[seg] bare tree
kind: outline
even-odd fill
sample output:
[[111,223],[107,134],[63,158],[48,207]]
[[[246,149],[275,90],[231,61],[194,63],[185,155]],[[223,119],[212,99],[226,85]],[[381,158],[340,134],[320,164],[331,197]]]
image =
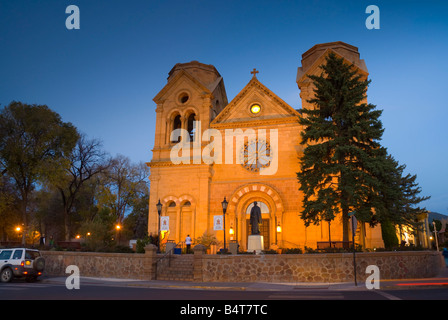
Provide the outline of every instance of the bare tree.
[[56,178],[56,179],[53,183],[58,189],[61,196],[65,225],[65,236],[66,240],[69,240],[71,235],[71,221],[70,217],[74,207],[75,201],[85,182],[100,173],[105,171],[110,165],[110,160],[102,149],[102,143],[96,139],[87,139],[85,135],[81,135],[75,147],[68,158],[70,164],[62,175]]
[[115,216],[118,223],[122,223],[125,215],[133,205],[136,198],[144,197],[147,192],[147,178],[149,174],[147,166],[143,163],[135,164],[131,164],[129,158],[122,155],[118,155],[112,159],[109,169],[104,173],[100,187],[99,203],[103,206],[108,207]]

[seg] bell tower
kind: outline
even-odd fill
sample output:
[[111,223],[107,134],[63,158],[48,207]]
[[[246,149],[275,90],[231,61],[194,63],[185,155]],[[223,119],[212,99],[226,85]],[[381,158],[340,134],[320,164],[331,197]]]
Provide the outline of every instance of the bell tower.
[[[177,129],[185,129],[188,133],[188,138],[193,148],[193,141],[202,136],[203,132],[210,127],[210,123],[228,103],[223,79],[215,67],[195,61],[185,63],[178,63],[169,71],[166,86],[152,99],[156,104],[156,120],[155,137],[152,161],[146,164],[150,167],[151,176],[148,231],[156,235],[158,230],[158,213],[156,209],[156,204],[160,198],[162,205],[162,216],[170,216],[168,240],[183,241],[188,233],[193,238],[200,236],[194,233],[197,227],[205,228],[208,217],[209,187],[212,174],[210,165],[200,162],[193,162],[193,152],[189,153],[190,163],[174,164],[170,158],[172,148],[184,138],[173,136],[172,132]],[[200,126],[196,126],[196,121],[200,122]]]
[[300,97],[302,101],[302,108],[310,108],[311,106],[307,101],[312,98],[314,94],[313,89],[312,80],[307,77],[309,75],[320,75],[321,71],[320,66],[325,63],[326,56],[331,52],[335,53],[336,55],[345,59],[347,63],[353,64],[361,75],[367,79],[368,71],[364,60],[360,59],[360,55],[357,47],[351,45],[340,41],[336,42],[318,44],[302,54],[302,61],[301,59],[302,66],[298,68],[297,77],[296,81],[300,90]]
[[179,63],[174,66],[168,74],[167,83],[163,89],[159,92],[153,100],[157,105],[156,111],[157,115],[156,124],[156,132],[153,161],[168,159],[163,149],[170,149],[171,144],[179,141],[170,141],[171,132],[176,129],[184,129],[188,131],[192,139],[196,130],[193,126],[194,121],[201,121],[201,133],[208,128],[210,123],[228,103],[223,79],[214,66],[203,64],[197,61],[193,61],[188,63]]

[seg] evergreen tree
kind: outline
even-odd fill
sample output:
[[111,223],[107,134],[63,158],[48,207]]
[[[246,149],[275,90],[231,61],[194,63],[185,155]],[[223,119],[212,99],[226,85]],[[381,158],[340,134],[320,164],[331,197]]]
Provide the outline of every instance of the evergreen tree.
[[383,220],[381,224],[381,232],[384,245],[385,248],[390,250],[396,247],[398,247],[399,242],[398,239],[395,226],[390,220]]
[[[417,175],[408,174],[405,176],[402,175],[400,182],[400,185],[402,193],[402,197],[400,203],[400,215],[402,219],[398,223],[414,227],[418,227],[417,222],[419,216],[423,213],[427,212],[426,208],[418,206],[421,202],[430,199],[430,196],[420,196],[421,189],[416,181]],[[407,167],[403,164],[403,170]]]
[[320,76],[309,76],[315,87],[314,91],[315,97],[309,101],[315,108],[302,110],[303,116],[299,122],[304,126],[301,144],[306,146],[303,155],[300,160],[302,170],[296,174],[300,183],[300,189],[304,194],[304,206],[301,216],[306,225],[319,224],[321,220],[332,221],[337,215],[342,214],[343,240],[348,242],[348,213],[356,211],[358,219],[365,221],[372,218],[373,207],[379,204],[378,194],[381,184],[377,177],[384,170],[386,151],[379,143],[383,133],[382,123],[379,119],[382,111],[376,110],[374,105],[366,103],[366,93],[370,80],[363,80],[354,67],[344,62],[344,60],[331,53],[327,56],[325,64],[321,66],[322,72]]
[[[420,227],[419,218],[421,214],[426,212],[426,208],[421,208],[417,205],[431,197],[419,196],[421,189],[416,181],[417,176],[409,174],[404,175],[405,165],[401,165],[390,155],[385,158],[384,168],[379,177],[381,184],[379,195],[379,200],[374,217],[374,222],[380,221],[382,230],[383,238],[386,248],[396,246],[398,242],[394,233],[393,237],[390,230],[396,230],[397,225],[401,231],[402,226],[408,226],[415,230]],[[386,234],[391,236],[384,236]]]
[[399,184],[400,192],[400,197],[395,208],[394,216],[398,216],[398,219],[394,220],[395,224],[399,226],[401,231],[402,225],[410,227],[416,230],[421,227],[420,218],[423,213],[427,213],[426,208],[418,206],[420,203],[429,199],[430,199],[430,196],[420,196],[421,189],[416,181],[417,177],[418,176],[409,174],[404,175],[404,171],[407,165],[402,165],[397,168],[400,176]]
[[384,206],[378,213],[379,216],[387,215],[389,219],[396,224],[402,224],[410,226],[413,226],[415,220],[425,209],[416,206],[421,202],[429,199],[430,197],[420,197],[421,189],[416,181],[417,177],[418,176],[409,174],[404,175],[404,171],[407,165],[400,165],[390,154],[386,159],[385,169],[380,176],[380,178],[382,185],[380,193],[382,202]]

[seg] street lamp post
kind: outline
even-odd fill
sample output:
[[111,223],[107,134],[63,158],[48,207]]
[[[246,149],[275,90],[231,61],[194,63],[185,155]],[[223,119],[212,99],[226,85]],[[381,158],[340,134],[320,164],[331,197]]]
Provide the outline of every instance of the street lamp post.
[[355,246],[355,236],[356,230],[355,226],[357,225],[357,220],[355,216],[356,212],[355,211],[348,213],[349,218],[351,218],[352,228],[352,234],[353,252],[353,260],[354,278],[355,286],[357,286],[357,282],[356,263],[356,258],[355,251],[356,253]]
[[437,229],[435,221],[433,219],[433,223],[432,221],[434,228],[434,234],[436,242],[436,247],[437,251],[439,251],[438,240],[437,233]]
[[160,199],[156,205],[159,219],[158,220],[158,239],[157,243],[158,251],[156,252],[160,253],[160,243],[161,239],[160,232],[161,234],[160,225],[160,220],[162,208],[163,205],[161,204]]
[[228,203],[226,199],[226,197],[223,198],[225,199],[221,202],[223,210],[223,219],[224,237],[224,253],[226,253],[226,233],[225,220],[225,215],[227,208]]

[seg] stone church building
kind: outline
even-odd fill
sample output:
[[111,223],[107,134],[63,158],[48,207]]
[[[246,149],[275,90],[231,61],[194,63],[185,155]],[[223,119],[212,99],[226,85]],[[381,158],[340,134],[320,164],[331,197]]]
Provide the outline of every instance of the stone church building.
[[[300,191],[296,174],[300,170],[298,159],[303,151],[300,141],[302,128],[299,122],[301,114],[259,81],[255,69],[251,72],[252,76],[246,86],[229,102],[227,97],[223,79],[215,66],[194,61],[175,65],[169,73],[167,83],[153,100],[156,104],[156,116],[155,137],[152,160],[148,164],[150,171],[149,233],[158,234],[159,220],[156,203],[162,203],[161,217],[169,217],[169,231],[164,233],[164,237],[177,243],[185,240],[188,234],[194,240],[206,232],[213,233],[222,243],[224,231],[215,230],[215,217],[223,215],[222,202],[225,196],[228,205],[225,216],[226,241],[237,240],[241,250],[246,250],[250,232],[249,215],[254,202],[261,208],[262,218],[261,232],[263,236],[265,249],[304,247],[316,248],[317,242],[328,241],[330,232],[332,241],[342,241],[342,223],[338,217],[330,225],[326,222],[306,227],[300,217],[303,197]],[[320,74],[319,66],[325,62],[325,57],[331,52],[354,64],[363,78],[368,76],[367,68],[356,47],[342,42],[317,44],[303,54],[296,80],[304,109],[313,107],[306,101],[313,96],[313,85],[307,75]],[[367,247],[384,247],[379,226],[374,228],[358,223],[356,239]],[[213,152],[206,148],[214,140]],[[172,132],[184,132],[180,137]],[[214,161],[208,161],[207,154]]]

